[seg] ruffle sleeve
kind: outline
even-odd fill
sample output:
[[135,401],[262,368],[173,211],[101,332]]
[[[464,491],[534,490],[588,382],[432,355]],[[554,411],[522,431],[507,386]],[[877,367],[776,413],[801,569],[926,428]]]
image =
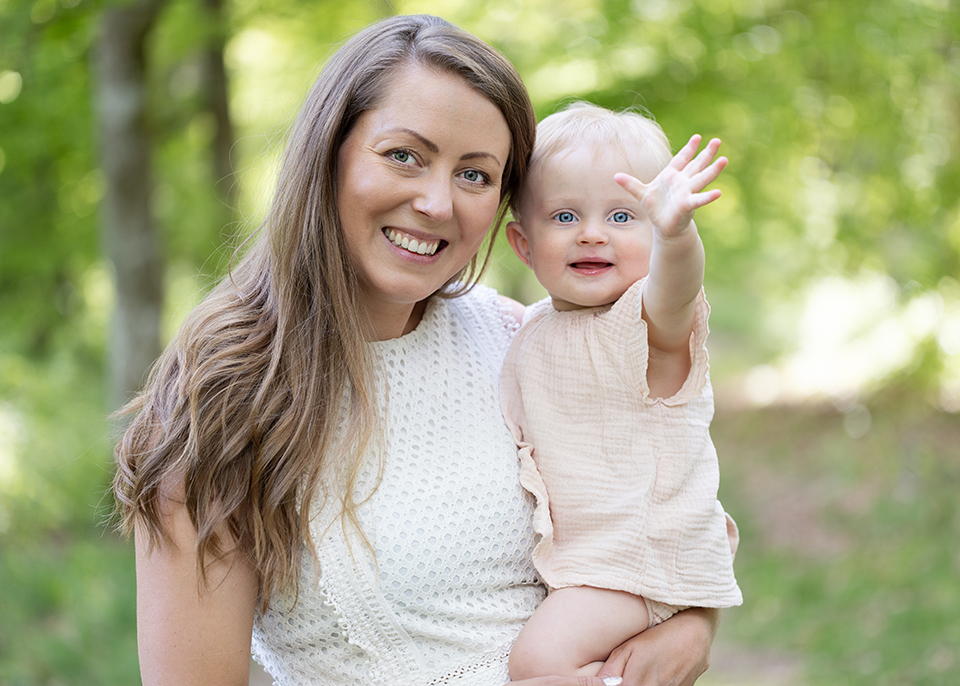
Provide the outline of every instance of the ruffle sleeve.
[[605,330],[602,338],[618,349],[611,352],[611,359],[619,359],[636,381],[639,394],[646,404],[661,403],[668,406],[681,405],[700,395],[708,381],[709,359],[706,343],[709,331],[709,318],[710,308],[702,288],[696,299],[693,327],[689,339],[691,368],[679,391],[668,398],[651,398],[647,375],[650,355],[648,339],[648,326],[643,317],[643,290],[647,281],[646,277],[633,285],[613,306],[609,312],[599,318],[597,324]]

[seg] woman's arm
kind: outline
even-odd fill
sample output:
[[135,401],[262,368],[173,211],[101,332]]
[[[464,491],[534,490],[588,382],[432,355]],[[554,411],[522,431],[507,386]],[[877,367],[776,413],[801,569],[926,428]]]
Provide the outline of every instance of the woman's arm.
[[710,649],[720,621],[720,611],[716,609],[700,608],[691,608],[678,613],[664,622],[644,631],[614,650],[597,676],[623,676],[623,686],[692,686],[709,666]]
[[208,585],[201,590],[197,571],[195,549],[197,533],[184,506],[169,502],[170,511],[164,523],[171,540],[148,550],[146,533],[138,528],[135,533],[136,547],[138,644],[142,683],[147,686],[246,686],[249,681],[251,637],[258,586],[257,571],[246,561],[233,554],[210,564],[207,571]]

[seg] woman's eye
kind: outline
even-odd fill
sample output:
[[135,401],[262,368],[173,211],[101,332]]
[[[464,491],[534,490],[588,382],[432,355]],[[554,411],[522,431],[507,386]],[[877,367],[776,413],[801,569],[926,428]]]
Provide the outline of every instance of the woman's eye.
[[554,216],[557,222],[565,224],[575,222],[576,218],[572,212],[567,211],[563,211]]
[[487,178],[485,174],[477,170],[468,170],[462,173],[462,177],[466,180],[471,183],[487,183]]
[[403,164],[407,164],[412,162],[412,156],[410,152],[406,150],[395,150],[390,153],[390,156],[395,160]]
[[612,221],[616,223],[625,223],[631,220],[631,216],[627,212],[621,211],[617,211],[612,216]]

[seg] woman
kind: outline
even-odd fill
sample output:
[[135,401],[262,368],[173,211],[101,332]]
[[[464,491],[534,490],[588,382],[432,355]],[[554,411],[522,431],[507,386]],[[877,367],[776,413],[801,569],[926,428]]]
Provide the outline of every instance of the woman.
[[[543,595],[530,563],[530,505],[517,484],[516,452],[498,411],[495,379],[517,322],[489,289],[451,286],[475,279],[483,265],[477,254],[491,226],[501,224],[508,197],[522,182],[534,135],[534,115],[522,83],[508,62],[484,43],[435,17],[390,18],[363,31],[343,46],[324,69],[293,128],[270,212],[256,244],[231,275],[198,307],[159,361],[144,392],[127,409],[134,418],[120,445],[115,490],[126,531],[136,531],[139,647],[144,684],[246,684],[250,646],[280,684],[500,684],[506,681],[506,660],[512,641]],[[683,613],[618,649],[602,674],[623,674],[626,683],[692,683],[705,668],[717,614],[696,610]],[[531,680],[530,684],[599,684],[600,678]]]

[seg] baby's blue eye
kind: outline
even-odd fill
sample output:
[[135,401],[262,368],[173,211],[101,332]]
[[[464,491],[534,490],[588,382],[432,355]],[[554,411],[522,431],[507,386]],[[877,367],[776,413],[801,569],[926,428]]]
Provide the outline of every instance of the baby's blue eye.
[[568,211],[564,211],[559,213],[555,216],[555,220],[561,223],[572,223],[576,221],[575,215]]
[[621,211],[617,211],[612,217],[612,221],[616,223],[624,223],[630,221],[631,217],[627,212]]

